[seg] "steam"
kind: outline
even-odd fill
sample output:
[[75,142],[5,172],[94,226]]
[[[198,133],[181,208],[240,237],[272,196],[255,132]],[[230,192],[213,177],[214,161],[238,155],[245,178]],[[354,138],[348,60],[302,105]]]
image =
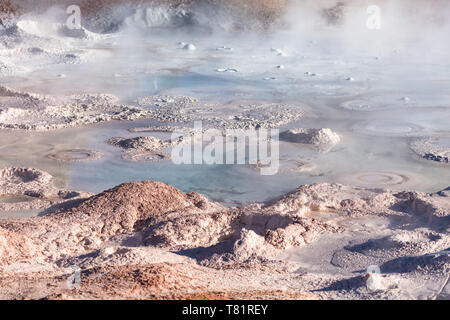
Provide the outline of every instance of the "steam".
[[[133,31],[139,30],[147,34],[159,32],[163,29],[171,29],[171,32],[184,32],[189,31],[203,35],[208,34],[214,36],[233,33],[244,38],[250,32],[263,32],[264,36],[272,38],[282,36],[291,43],[300,44],[307,39],[328,41],[330,46],[339,46],[343,48],[372,50],[376,48],[393,48],[401,45],[416,50],[427,50],[431,49],[446,50],[447,39],[450,29],[450,3],[445,0],[418,1],[404,0],[298,0],[280,1],[278,5],[268,6],[266,1],[250,1],[248,5],[239,5],[232,1],[227,2],[206,0],[183,4],[173,5],[171,1],[145,1],[138,4],[123,0],[111,4],[97,5],[97,9],[83,14],[83,25],[92,32],[112,33],[129,29]],[[37,8],[40,21],[53,20],[63,24],[65,17],[65,6],[56,5],[42,13],[42,6]],[[381,20],[379,30],[372,30],[367,27],[368,20],[377,14]],[[379,12],[368,12],[369,7],[379,8]],[[59,2],[47,1],[54,4]]]
[[[406,50],[410,53],[420,55],[425,54],[430,56],[430,50],[441,53],[448,53],[448,35],[450,31],[450,20],[446,17],[450,16],[450,2],[443,0],[422,1],[400,0],[393,1],[381,0],[343,1],[323,0],[319,1],[309,0],[293,0],[286,10],[284,20],[287,26],[284,30],[286,41],[290,40],[299,43],[304,39],[315,39],[327,43],[327,48],[340,49],[351,51],[356,50],[370,52],[382,52],[396,50]],[[376,18],[376,12],[367,9],[376,7],[380,21],[380,29],[370,29],[368,25],[369,19]]]
[[[17,27],[26,34],[43,38],[53,38],[57,41],[53,55],[55,60],[67,61],[66,56],[62,56],[56,51],[71,45],[74,51],[79,51],[79,45],[88,47],[95,44],[95,40],[103,41],[102,46],[115,43],[114,54],[105,50],[100,53],[107,55],[100,60],[109,68],[101,67],[102,63],[98,62],[98,68],[119,75],[128,69],[149,64],[152,70],[181,67],[190,62],[212,63],[207,59],[215,48],[236,48],[221,56],[220,64],[208,66],[209,70],[219,70],[248,71],[264,73],[264,68],[284,70],[287,62],[286,72],[297,70],[314,74],[314,70],[301,70],[299,59],[304,56],[314,59],[345,60],[358,64],[358,57],[377,57],[397,56],[401,63],[447,61],[449,52],[448,37],[450,33],[450,3],[445,0],[420,1],[402,0],[391,1],[387,0],[297,0],[281,1],[248,0],[251,5],[243,5],[238,1],[222,1],[204,0],[172,5],[170,1],[147,1],[137,2],[125,0],[98,6],[90,11],[82,11],[82,30],[70,33],[64,25],[68,17],[65,6],[57,1],[49,1],[53,5],[29,11],[18,19]],[[199,49],[195,51],[181,50],[177,43],[191,44]],[[261,78],[276,79],[276,75],[264,74]],[[370,28],[370,19],[375,19],[375,28]],[[78,53],[82,55],[96,54],[100,51]],[[292,58],[289,63],[277,56]],[[153,49],[153,53],[149,54],[149,46],[162,49]],[[354,81],[354,76],[350,74],[344,77]],[[48,42],[46,50],[50,52],[52,48]],[[71,64],[74,60],[72,54],[68,56]],[[96,70],[90,65],[88,71]],[[80,72],[85,71],[81,63]],[[266,5],[273,2],[278,5]],[[267,63],[274,65],[267,68]],[[31,59],[37,60],[35,54]]]

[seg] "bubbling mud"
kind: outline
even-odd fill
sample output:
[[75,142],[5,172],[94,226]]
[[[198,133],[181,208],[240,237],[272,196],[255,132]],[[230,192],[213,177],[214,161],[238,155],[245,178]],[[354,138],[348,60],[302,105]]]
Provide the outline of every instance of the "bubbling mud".
[[[285,159],[281,158],[279,161],[279,168],[278,172],[282,174],[302,173],[311,172],[317,169],[317,165],[309,160],[299,159]],[[263,168],[269,167],[269,165],[264,165],[258,160],[256,164],[250,164],[249,167],[255,170],[259,170]]]
[[312,162],[310,162],[306,160],[284,159],[280,159],[280,172],[283,173],[301,173],[315,171],[313,170],[317,169],[317,165]]
[[349,100],[351,101],[347,101],[341,104],[341,108],[342,107],[346,109],[354,111],[355,110],[362,111],[366,111],[370,110],[377,109],[378,106],[375,106],[368,101],[364,100]]
[[139,152],[135,153],[126,153],[121,156],[125,160],[139,162],[156,162],[167,161],[171,159],[170,155],[165,153],[159,152],[146,152],[142,153]]

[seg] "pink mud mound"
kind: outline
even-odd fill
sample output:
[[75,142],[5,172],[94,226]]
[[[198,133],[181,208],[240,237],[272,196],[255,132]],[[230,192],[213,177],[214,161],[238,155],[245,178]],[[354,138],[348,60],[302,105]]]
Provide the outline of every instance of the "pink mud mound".
[[[139,227],[139,222],[144,222],[149,219],[173,212],[183,212],[204,209],[212,206],[207,199],[200,195],[195,193],[186,194],[168,185],[159,182],[151,181],[144,181],[142,182],[135,182],[125,183],[106,191],[83,202],[79,205],[65,212],[61,215],[57,214],[52,217],[57,218],[85,215],[95,219],[104,223],[102,233],[111,235],[120,232],[132,231]],[[221,207],[216,205],[217,208]]]

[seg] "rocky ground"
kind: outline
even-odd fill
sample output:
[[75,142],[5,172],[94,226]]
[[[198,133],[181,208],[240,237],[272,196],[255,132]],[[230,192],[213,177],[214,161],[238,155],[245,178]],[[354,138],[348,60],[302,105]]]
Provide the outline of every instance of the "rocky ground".
[[[437,137],[430,137],[416,140],[411,143],[411,149],[418,155],[423,158],[427,160],[448,164],[450,163],[450,146],[448,145],[449,137],[444,135]],[[439,144],[440,140],[444,143]]]
[[136,105],[128,106],[120,104],[117,97],[107,94],[90,94],[66,96],[48,95],[41,95],[13,90],[0,86],[0,128],[42,131],[73,127],[115,120],[129,121],[146,118],[161,122],[186,124],[190,126],[195,121],[201,121],[204,128],[233,129],[240,130],[247,129],[279,127],[302,118],[306,107],[305,105],[268,104],[263,102],[259,103],[255,102],[237,101],[225,105],[201,102],[195,98],[183,96],[151,96],[136,100]]
[[[450,265],[450,204],[449,191],[432,194],[373,190],[328,184],[305,185],[282,197],[265,203],[254,203],[232,208],[215,203],[196,193],[186,194],[170,186],[154,181],[126,183],[91,197],[66,203],[52,210],[42,209],[40,216],[23,219],[0,219],[0,297],[8,299],[110,299],[114,298],[141,299],[235,298],[240,299],[272,298],[277,299],[328,299],[419,298],[438,299],[449,298],[448,278]],[[42,195],[57,192],[49,186],[51,175],[31,169],[8,169],[2,175],[2,193]],[[12,180],[20,180],[18,184],[10,185]]]
[[27,168],[2,168],[0,172],[0,211],[12,214],[25,211],[36,211],[49,212],[58,208],[66,203],[71,204],[85,199],[91,196],[92,194],[63,189],[56,186],[54,178],[46,172],[37,169]]
[[151,96],[136,100],[137,106],[142,107],[151,108],[151,118],[160,122],[179,123],[190,123],[194,121],[202,121],[202,125],[207,128],[238,130],[244,129],[275,128],[301,119],[304,115],[307,106],[301,103],[295,105],[259,102],[239,101],[233,101],[225,104],[204,102],[192,97],[182,96]]
[[142,108],[126,106],[119,104],[115,96],[102,94],[66,96],[43,96],[20,92],[1,87],[0,90],[0,128],[5,129],[17,129],[43,131],[90,124],[114,120],[134,120],[148,116],[148,111]]

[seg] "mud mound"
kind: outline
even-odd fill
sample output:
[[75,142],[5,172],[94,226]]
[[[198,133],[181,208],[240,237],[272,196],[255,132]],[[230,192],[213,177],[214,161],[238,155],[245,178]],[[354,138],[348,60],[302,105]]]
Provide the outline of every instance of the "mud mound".
[[[255,204],[251,206],[232,209],[228,209],[217,207],[215,213],[210,209],[202,212],[190,213],[182,213],[176,212],[153,219],[144,232],[145,244],[175,250],[186,250],[187,254],[200,260],[206,265],[220,265],[238,263],[256,258],[270,259],[277,250],[282,250],[292,247],[297,247],[313,241],[318,235],[324,232],[336,232],[337,228],[309,217],[303,217],[303,213],[296,210],[285,212],[280,212],[281,207],[269,206],[262,204]],[[197,248],[206,248],[200,252],[193,253]]]
[[[284,215],[293,214],[300,216],[305,216],[305,214],[312,211],[316,211],[333,209],[337,210],[341,208],[341,202],[347,198],[356,198],[354,195],[355,190],[342,185],[332,184],[316,184],[312,185],[299,187],[298,189],[281,197],[268,202],[264,206],[265,209],[274,211]],[[362,204],[358,201],[358,205],[365,206]]]
[[299,129],[293,129],[285,131],[280,134],[280,139],[285,141],[297,143],[308,144],[313,145],[319,148],[329,149],[340,142],[340,138],[338,134],[327,128],[317,129],[305,129],[301,128]]
[[[66,255],[81,254],[89,250],[97,250],[112,237],[119,237],[113,241],[119,241],[131,242],[126,238],[137,232],[154,227],[160,224],[164,231],[163,224],[171,225],[171,219],[182,221],[183,217],[188,217],[188,223],[183,228],[177,229],[177,233],[167,233],[166,237],[171,239],[169,243],[174,243],[178,235],[195,229],[195,223],[202,223],[198,219],[202,217],[206,218],[218,212],[227,211],[221,205],[210,202],[202,196],[194,193],[186,194],[174,188],[159,182],[147,181],[141,182],[126,183],[83,201],[75,201],[64,203],[60,206],[56,206],[46,215],[36,218],[10,223],[0,223],[9,230],[18,231],[43,240],[46,254],[55,259]],[[202,229],[207,239],[214,238],[209,230],[206,220]],[[134,245],[142,246],[144,241],[141,236],[137,236]],[[191,240],[186,234],[187,241]],[[196,235],[200,238],[204,235]]]
[[415,214],[429,220],[430,221],[434,218],[442,219],[446,217],[450,216],[450,202],[448,198],[445,193],[440,192],[437,194],[431,195],[415,192],[401,192],[394,195],[399,200],[392,208],[395,210],[399,210],[403,212],[407,212]]
[[15,168],[13,167],[0,169],[0,211],[6,212],[6,214],[12,214],[29,211],[36,211],[42,214],[55,211],[66,207],[72,203],[78,202],[91,196],[93,194],[58,188],[55,184],[54,178],[47,172],[32,168]]
[[[190,215],[191,219],[197,219],[200,214],[208,212],[212,214],[218,211],[225,211],[222,206],[210,202],[202,196],[194,193],[186,194],[174,188],[159,182],[147,181],[143,182],[126,183],[85,200],[67,201],[49,208],[48,214],[34,218],[19,220],[10,223],[6,220],[0,221],[0,225],[9,230],[29,235],[30,237],[42,240],[42,251],[49,257],[56,260],[65,257],[82,254],[94,250],[99,250],[104,243],[115,237],[114,242],[121,243],[121,241],[130,242],[129,238],[140,231],[163,221],[167,222],[174,217],[186,215]],[[133,246],[143,246],[142,236],[137,236]],[[189,224],[184,230],[190,227]]]
[[151,226],[144,231],[146,245],[152,245],[163,248],[170,248],[176,250],[200,247],[208,247],[216,244],[223,240],[234,236],[235,231],[238,227],[236,222],[237,212],[222,209],[215,212],[199,212],[195,214],[173,214],[154,221]]
[[[57,257],[66,253],[85,252],[85,250],[97,250],[112,237],[116,237],[114,241],[133,242],[136,246],[149,245],[172,250],[186,250],[202,247],[206,249],[199,259],[210,265],[220,265],[272,259],[273,253],[291,247],[303,245],[312,241],[322,232],[335,232],[337,229],[313,218],[302,217],[295,211],[280,214],[273,206],[264,207],[260,204],[239,209],[227,208],[209,201],[201,195],[194,193],[186,194],[170,186],[154,181],[126,183],[79,203],[68,209],[64,209],[24,224],[17,223],[7,227],[42,239],[43,231],[48,253]],[[214,257],[216,250],[215,246],[221,246],[223,251]],[[137,234],[135,240],[126,239],[133,234]]]
[[0,169],[0,194],[7,195],[26,195],[36,197],[45,197],[57,195],[58,190],[54,185],[54,181],[52,176],[46,172],[37,169],[27,168],[16,168],[8,168]]
[[390,215],[394,215],[414,214],[416,218],[426,220],[429,222],[447,217],[450,213],[450,202],[444,193],[430,194],[415,192],[395,192],[383,189],[370,189],[355,187],[351,187],[339,184],[318,183],[320,184],[305,185],[292,192],[268,202],[264,204],[263,208],[282,214],[295,214],[299,216],[303,216],[311,212],[320,211],[326,212],[331,210],[342,214],[351,216],[380,215],[385,216]]
[[417,140],[411,143],[411,149],[417,154],[423,158],[427,160],[438,162],[446,164],[450,164],[450,137],[446,136],[442,136],[440,137],[436,137]]
[[121,157],[126,160],[144,162],[155,162],[162,161],[170,159],[170,155],[160,151],[162,149],[169,148],[171,144],[157,138],[149,136],[144,137],[126,138],[112,138],[106,141],[109,144],[119,147],[124,150],[125,154]]
[[246,265],[250,267],[253,265],[258,265],[269,260],[273,260],[277,253],[277,249],[266,241],[264,237],[251,230],[243,228],[240,232],[238,237],[224,243],[218,246],[222,250],[217,250],[218,248],[208,256],[199,256],[199,261],[201,265],[219,269],[224,268],[232,268],[241,265]]
[[137,137],[135,138],[128,138],[130,139],[122,138],[112,138],[107,141],[110,144],[121,148],[128,151],[152,151],[159,150],[167,145],[161,140],[154,137]]
[[[73,216],[86,215],[98,221],[103,222],[102,233],[108,235],[112,235],[119,232],[125,232],[141,228],[146,221],[173,212],[186,212],[199,210],[209,207],[209,202],[203,197],[197,194],[186,194],[168,185],[159,182],[151,181],[126,183],[102,193],[89,199],[68,211],[63,213],[64,216]],[[214,208],[214,203],[210,205]]]

